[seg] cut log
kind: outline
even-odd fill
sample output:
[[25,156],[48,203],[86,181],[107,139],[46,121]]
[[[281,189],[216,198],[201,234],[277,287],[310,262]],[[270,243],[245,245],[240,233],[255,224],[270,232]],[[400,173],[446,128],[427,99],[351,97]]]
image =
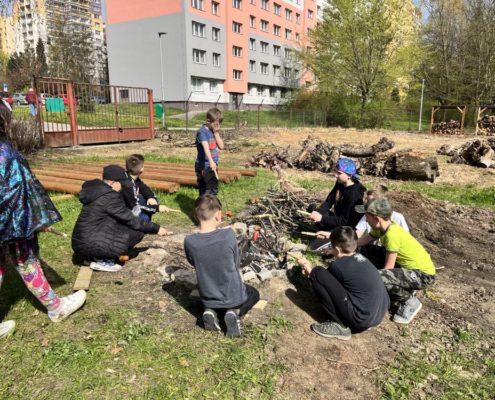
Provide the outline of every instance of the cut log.
[[434,182],[435,178],[439,175],[439,169],[437,157],[424,157],[421,153],[409,151],[394,154],[386,161],[384,166],[385,176],[392,179],[408,180],[429,181]]
[[495,154],[494,150],[490,146],[487,142],[480,140],[475,140],[470,142],[465,143],[459,150],[459,155],[466,160],[469,164],[485,168],[488,168],[495,164],[494,156]]
[[436,152],[437,154],[442,155],[453,156],[457,151],[455,147],[451,145],[447,144],[445,144],[436,150]]
[[375,155],[379,153],[385,152],[391,149],[395,146],[395,143],[391,141],[386,137],[382,137],[379,142],[373,145],[369,146],[355,146],[347,144],[339,146],[341,154],[348,157],[370,157]]

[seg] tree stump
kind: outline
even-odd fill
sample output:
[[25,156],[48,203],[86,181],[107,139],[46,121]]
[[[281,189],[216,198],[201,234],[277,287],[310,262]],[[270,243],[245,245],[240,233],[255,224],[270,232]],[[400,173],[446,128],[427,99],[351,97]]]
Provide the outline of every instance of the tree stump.
[[385,163],[384,167],[385,177],[393,179],[427,181],[434,182],[435,178],[439,175],[439,169],[438,162],[436,157],[424,157],[421,153],[410,151],[405,151],[390,156]]

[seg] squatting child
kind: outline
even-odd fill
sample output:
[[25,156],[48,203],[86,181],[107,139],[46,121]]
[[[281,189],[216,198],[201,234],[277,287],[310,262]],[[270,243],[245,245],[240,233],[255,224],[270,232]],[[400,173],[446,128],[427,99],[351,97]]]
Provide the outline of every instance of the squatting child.
[[152,190],[145,184],[141,178],[141,176],[144,171],[144,157],[140,154],[131,154],[126,160],[126,172],[129,177],[129,184],[122,185],[122,194],[126,204],[133,214],[143,220],[150,221],[153,215],[157,212],[166,212],[170,209],[163,205],[159,205],[158,199]]
[[198,183],[199,195],[209,194],[218,195],[218,175],[219,149],[224,149],[224,144],[220,134],[220,127],[223,120],[221,111],[217,108],[210,108],[206,115],[206,122],[197,132],[196,138],[197,156],[195,164],[195,169]]
[[240,273],[240,262],[238,246],[235,235],[232,229],[218,229],[222,217],[221,210],[222,206],[217,197],[211,194],[207,194],[198,198],[195,203],[195,214],[200,226],[200,231],[185,237],[184,245],[186,256],[191,265],[195,267],[197,276],[200,296],[204,309],[202,317],[205,329],[213,331],[221,331],[218,313],[224,313],[224,320],[227,330],[225,334],[229,337],[241,336],[240,317],[248,312],[259,300],[259,294],[257,290],[243,282]]
[[365,246],[379,238],[386,251],[377,268],[384,267],[379,272],[392,301],[397,304],[398,309],[393,318],[396,323],[408,324],[422,308],[422,304],[416,296],[415,292],[434,284],[436,271],[434,264],[429,254],[413,236],[391,220],[392,210],[388,199],[374,199],[366,204],[364,209],[367,221],[373,230],[369,233],[362,236],[358,241],[358,246]]
[[389,308],[390,300],[383,283],[377,270],[365,257],[356,252],[357,246],[357,236],[353,228],[346,226],[336,228],[331,235],[331,252],[336,258],[327,269],[320,267],[313,267],[309,261],[303,258],[299,260],[303,273],[309,276],[313,287],[323,307],[330,318],[328,322],[311,324],[311,328],[314,332],[322,336],[347,340],[351,339],[351,331],[361,332],[380,323]]

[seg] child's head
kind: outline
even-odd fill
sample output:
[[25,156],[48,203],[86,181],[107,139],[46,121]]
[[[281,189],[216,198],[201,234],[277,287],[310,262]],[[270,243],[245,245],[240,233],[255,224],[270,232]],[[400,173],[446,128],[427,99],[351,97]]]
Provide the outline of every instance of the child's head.
[[357,168],[356,164],[352,159],[346,158],[342,158],[338,160],[336,167],[335,175],[337,182],[345,184],[351,181],[357,180]]
[[384,185],[381,184],[371,189],[367,190],[364,196],[364,202],[366,203],[374,199],[381,198],[386,198],[388,192],[388,188]]
[[0,102],[0,140],[9,140],[10,138],[10,129],[12,118],[12,112],[3,100],[1,101]]
[[126,160],[126,169],[129,174],[136,176],[141,174],[144,168],[144,158],[142,155],[138,154],[131,154]]
[[222,204],[216,196],[209,194],[201,196],[194,202],[195,214],[196,218],[200,224],[212,221],[216,221],[218,225],[221,221],[221,214]]
[[223,119],[222,112],[217,108],[215,107],[208,110],[206,116],[206,125],[210,128],[214,128],[219,129],[220,125],[223,121]]
[[348,226],[343,226],[337,228],[333,230],[330,237],[332,246],[332,253],[337,257],[344,255],[352,254],[356,251],[357,247],[357,235],[354,229]]
[[380,228],[383,224],[389,222],[392,214],[392,210],[391,206],[389,202],[386,198],[379,198],[368,201],[364,207],[367,223],[374,229]]
[[107,183],[114,191],[120,192],[122,188],[122,183],[126,184],[126,182],[128,179],[127,175],[124,169],[117,165],[109,165],[104,167],[102,176],[105,183]]

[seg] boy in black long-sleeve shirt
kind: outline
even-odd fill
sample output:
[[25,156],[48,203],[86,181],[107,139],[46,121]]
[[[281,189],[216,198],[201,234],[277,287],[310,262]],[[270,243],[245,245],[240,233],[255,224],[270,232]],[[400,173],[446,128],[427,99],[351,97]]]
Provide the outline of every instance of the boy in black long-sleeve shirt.
[[357,247],[357,236],[353,228],[347,226],[337,228],[332,232],[331,239],[332,247],[331,251],[336,259],[327,269],[320,267],[313,268],[309,261],[305,259],[298,260],[304,274],[308,275],[320,302],[330,318],[329,321],[319,324],[312,324],[311,328],[316,333],[322,336],[347,340],[351,339],[351,331],[360,332],[377,325],[381,322],[390,305],[389,297],[379,273],[371,262],[356,251]]

